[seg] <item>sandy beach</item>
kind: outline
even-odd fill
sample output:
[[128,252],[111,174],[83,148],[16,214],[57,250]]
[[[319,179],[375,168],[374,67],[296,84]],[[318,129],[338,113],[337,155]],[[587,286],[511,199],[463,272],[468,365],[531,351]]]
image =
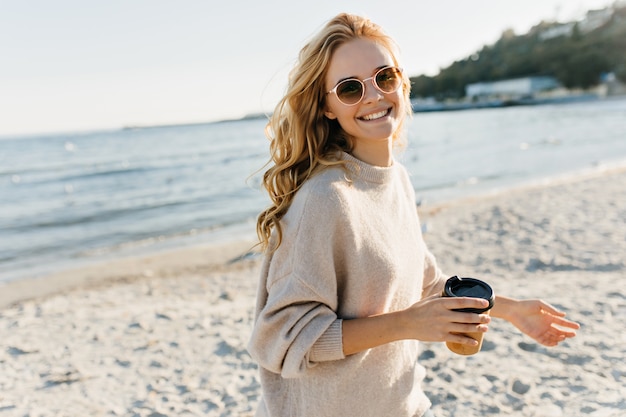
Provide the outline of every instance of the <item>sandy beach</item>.
[[[32,281],[23,281],[0,285],[0,416],[252,416],[260,393],[256,367],[245,349],[250,332],[260,257],[247,252],[254,243],[250,240],[217,246],[205,245],[75,270]],[[562,309],[582,325],[577,337],[554,348],[543,348],[504,321],[493,321],[480,353],[470,357],[457,356],[438,343],[422,343],[421,361],[428,370],[424,388],[433,403],[433,411],[437,417],[486,416],[562,417],[623,417],[626,413],[626,332],[626,294],[624,284],[626,265],[626,169],[615,169],[437,206],[420,207],[427,242],[446,274],[477,277],[489,281],[497,293],[520,298],[542,298]]]

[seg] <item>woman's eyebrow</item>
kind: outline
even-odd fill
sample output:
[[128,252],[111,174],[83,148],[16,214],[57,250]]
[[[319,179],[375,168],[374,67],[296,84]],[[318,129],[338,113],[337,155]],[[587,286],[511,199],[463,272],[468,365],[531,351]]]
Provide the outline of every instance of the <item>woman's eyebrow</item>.
[[[336,82],[335,85],[343,81],[351,79],[361,79],[357,76],[353,75],[354,76],[349,76],[341,79]],[[386,64],[375,68],[372,73],[372,76],[381,69],[386,67],[393,66],[393,65]]]

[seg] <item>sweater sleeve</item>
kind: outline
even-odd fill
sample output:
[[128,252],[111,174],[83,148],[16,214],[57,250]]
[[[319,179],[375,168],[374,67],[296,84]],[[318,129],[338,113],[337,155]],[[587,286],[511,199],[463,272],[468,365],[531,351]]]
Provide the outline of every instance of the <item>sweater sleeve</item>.
[[[446,279],[443,272],[439,268],[437,264],[436,259],[427,246],[420,230],[419,235],[424,254],[422,291],[421,295],[422,299],[435,294],[442,294]],[[415,201],[415,192],[409,178],[409,174],[403,167],[405,190],[407,195],[408,201],[413,202]],[[416,206],[415,212],[418,217],[417,223],[421,224]]]
[[435,294],[441,294],[445,284],[446,278],[443,272],[439,268],[434,256],[427,247],[425,242],[424,245],[424,250],[425,254],[424,265],[424,275],[422,293],[422,298],[425,298]]
[[337,261],[338,232],[335,223],[340,208],[336,207],[338,200],[328,195],[320,196],[301,188],[283,221],[283,241],[272,257],[267,268],[267,275],[262,282],[265,298],[257,307],[257,316],[248,348],[251,355],[263,368],[287,378],[298,377],[319,362],[344,359],[342,341],[342,321],[337,315],[337,272],[335,268]]

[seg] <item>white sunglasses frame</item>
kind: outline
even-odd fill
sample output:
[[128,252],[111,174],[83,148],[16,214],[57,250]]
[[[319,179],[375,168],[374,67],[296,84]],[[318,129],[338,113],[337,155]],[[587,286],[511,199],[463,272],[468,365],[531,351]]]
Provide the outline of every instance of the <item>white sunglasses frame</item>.
[[[400,78],[404,77],[403,76],[403,69],[395,66],[386,66],[376,71],[376,73],[372,76],[361,80],[357,78],[350,78],[342,80],[335,85],[332,89],[326,92],[326,94],[330,94],[334,93],[340,103],[347,106],[353,106],[359,104],[363,99],[365,95],[365,82],[373,79],[372,85],[379,91],[384,94],[390,94],[395,92],[399,89],[402,84],[402,80],[394,90],[388,92],[381,89],[377,83],[376,78],[382,71],[390,69],[395,69],[400,74]],[[361,85],[361,95],[358,101],[354,102],[356,103],[349,104],[342,101],[337,93],[337,90],[340,85],[349,81],[358,81]]]

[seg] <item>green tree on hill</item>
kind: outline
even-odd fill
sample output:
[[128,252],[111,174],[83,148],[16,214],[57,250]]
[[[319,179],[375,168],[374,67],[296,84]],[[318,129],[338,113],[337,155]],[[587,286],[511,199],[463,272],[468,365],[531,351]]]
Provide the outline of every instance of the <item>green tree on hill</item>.
[[[465,96],[465,86],[471,83],[500,80],[528,76],[546,75],[556,77],[566,88],[587,88],[598,84],[603,73],[613,72],[622,82],[626,82],[626,6],[614,8],[611,18],[601,26],[584,33],[578,23],[563,24],[552,22],[541,22],[524,35],[517,35],[510,29],[503,32],[499,40],[492,45],[486,45],[468,57],[453,63],[434,77],[422,75],[411,77],[412,86],[411,97],[459,98]],[[546,36],[547,31],[563,29],[564,34],[550,37]]]

